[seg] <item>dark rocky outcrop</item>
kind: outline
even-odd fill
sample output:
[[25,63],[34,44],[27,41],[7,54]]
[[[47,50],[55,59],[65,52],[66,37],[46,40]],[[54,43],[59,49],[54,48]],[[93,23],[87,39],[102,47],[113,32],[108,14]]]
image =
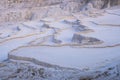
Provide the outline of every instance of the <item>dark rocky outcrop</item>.
[[69,21],[67,20],[62,21],[66,24],[68,24],[72,25],[72,28],[76,31],[84,31],[88,28],[86,26],[82,25],[80,21],[78,20]]
[[73,43],[84,44],[84,45],[88,45],[100,43],[103,42],[98,39],[91,37],[86,37],[79,34],[74,34],[72,40]]
[[114,6],[119,5],[120,5],[120,0],[90,0],[90,3],[92,3],[94,8],[100,8],[101,9]]
[[56,43],[57,44],[61,44],[62,42],[62,41],[55,38],[55,36],[52,37],[52,42]]

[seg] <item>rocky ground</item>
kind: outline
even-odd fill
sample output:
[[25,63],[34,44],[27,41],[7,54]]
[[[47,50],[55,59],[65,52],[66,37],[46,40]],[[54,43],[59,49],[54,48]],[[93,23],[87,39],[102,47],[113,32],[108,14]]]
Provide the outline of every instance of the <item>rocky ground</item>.
[[1,23],[6,22],[15,22],[26,21],[39,20],[43,18],[51,16],[54,17],[62,16],[67,15],[71,15],[72,11],[73,13],[77,12],[89,10],[100,9],[108,8],[114,6],[115,6],[120,4],[120,1],[118,0],[54,0],[56,1],[52,0],[30,0],[32,1],[28,0],[5,0],[0,2],[0,21]]
[[0,80],[119,80],[120,78],[120,74],[119,69],[120,71],[120,65],[112,66],[107,68],[103,71],[104,70],[100,70],[93,72],[94,71],[89,72],[89,70],[87,73],[87,70],[79,71],[81,70],[74,70],[64,69],[54,68],[50,68],[38,65],[33,64],[33,63],[21,61],[17,62],[15,61],[11,61],[7,60],[9,61],[5,61],[2,63],[0,63]]

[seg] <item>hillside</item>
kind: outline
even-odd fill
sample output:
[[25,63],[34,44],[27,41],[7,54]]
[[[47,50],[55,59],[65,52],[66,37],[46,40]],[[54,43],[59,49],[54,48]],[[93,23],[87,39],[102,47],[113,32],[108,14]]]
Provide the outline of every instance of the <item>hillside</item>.
[[71,15],[71,13],[72,13],[88,10],[93,10],[93,8],[98,9],[102,9],[107,8],[118,5],[120,4],[120,0],[2,0],[0,3],[0,22],[13,22],[26,21],[35,20],[39,20],[46,17],[53,16],[62,16]]

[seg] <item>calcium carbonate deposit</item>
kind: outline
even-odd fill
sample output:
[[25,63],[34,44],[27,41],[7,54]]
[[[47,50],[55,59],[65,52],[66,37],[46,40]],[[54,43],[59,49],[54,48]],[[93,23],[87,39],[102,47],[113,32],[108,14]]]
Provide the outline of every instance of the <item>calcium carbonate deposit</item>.
[[0,80],[120,80],[120,0],[2,0],[0,3]]

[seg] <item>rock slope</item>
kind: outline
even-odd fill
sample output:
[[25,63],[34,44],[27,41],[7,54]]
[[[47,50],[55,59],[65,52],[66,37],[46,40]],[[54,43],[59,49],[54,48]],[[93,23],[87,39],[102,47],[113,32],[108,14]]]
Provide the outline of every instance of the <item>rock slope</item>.
[[0,2],[0,22],[15,22],[30,20],[40,20],[40,18],[42,18],[50,16],[66,15],[70,15],[73,12],[78,12],[86,10],[93,10],[93,8],[100,9],[106,8],[108,7],[115,6],[120,4],[120,0],[5,0]]

